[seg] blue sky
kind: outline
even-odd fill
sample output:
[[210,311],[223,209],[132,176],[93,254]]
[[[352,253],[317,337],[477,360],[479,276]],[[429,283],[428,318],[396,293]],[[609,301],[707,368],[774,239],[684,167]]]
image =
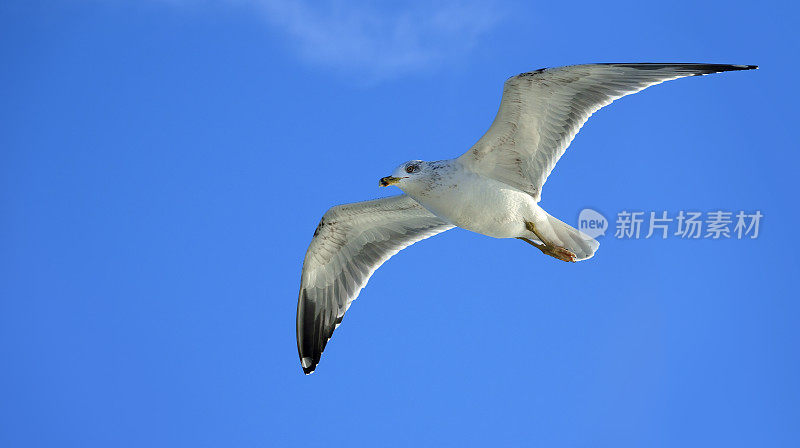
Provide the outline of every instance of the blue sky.
[[[304,446],[324,443],[357,446],[793,446],[800,444],[800,388],[797,211],[796,72],[796,5],[789,3],[672,2],[648,5],[637,2],[441,2],[425,8],[393,2],[375,7],[368,2],[49,0],[0,2],[0,260],[0,446]],[[760,210],[764,217],[757,240],[616,239],[606,235],[595,258],[570,266],[515,240],[496,240],[456,229],[405,250],[376,272],[330,343],[315,374],[303,376],[295,346],[295,311],[302,259],[318,219],[330,205],[392,194],[376,182],[407,159],[438,160],[462,154],[487,129],[497,109],[503,81],[510,75],[546,66],[603,61],[691,61],[761,65],[760,70],[673,81],[619,101],[597,113],[583,128],[545,186],[542,207],[573,225],[587,206],[612,218],[620,210]]]

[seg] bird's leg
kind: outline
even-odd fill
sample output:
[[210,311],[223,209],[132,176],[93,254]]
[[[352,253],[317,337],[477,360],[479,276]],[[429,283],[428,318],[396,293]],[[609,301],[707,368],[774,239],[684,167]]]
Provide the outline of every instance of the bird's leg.
[[535,247],[544,253],[547,254],[546,247],[544,244],[539,244],[527,238],[523,237],[515,237]]
[[571,251],[564,247],[553,244],[543,237],[537,230],[533,222],[525,221],[526,228],[537,236],[536,237],[544,244],[538,244],[527,238],[519,237],[518,238],[534,246],[545,254],[566,262],[576,262],[576,255]]

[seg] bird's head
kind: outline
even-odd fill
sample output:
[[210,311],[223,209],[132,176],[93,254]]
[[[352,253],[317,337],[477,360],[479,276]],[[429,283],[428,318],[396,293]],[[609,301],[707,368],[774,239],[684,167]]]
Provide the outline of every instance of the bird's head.
[[395,169],[391,176],[380,178],[379,185],[383,187],[395,185],[405,191],[408,188],[413,188],[413,186],[428,177],[428,163],[420,160],[412,160],[402,164]]

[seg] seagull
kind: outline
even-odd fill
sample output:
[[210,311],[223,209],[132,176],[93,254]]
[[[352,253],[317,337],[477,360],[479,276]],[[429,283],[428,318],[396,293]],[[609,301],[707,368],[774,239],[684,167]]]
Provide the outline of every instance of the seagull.
[[392,256],[413,243],[457,227],[495,238],[516,238],[561,261],[574,262],[591,258],[600,245],[597,241],[550,215],[538,205],[543,185],[556,164],[582,126],[593,113],[617,99],[665,81],[720,72],[757,69],[755,65],[735,65],[692,63],[604,63],[545,68],[513,76],[505,82],[499,110],[490,128],[466,153],[454,159],[435,161],[412,160],[401,164],[391,175],[380,179],[379,186],[397,186],[405,194],[368,201],[334,206],[324,214],[315,231],[303,263],[296,322],[298,352],[304,374],[314,371],[331,336],[374,271]]

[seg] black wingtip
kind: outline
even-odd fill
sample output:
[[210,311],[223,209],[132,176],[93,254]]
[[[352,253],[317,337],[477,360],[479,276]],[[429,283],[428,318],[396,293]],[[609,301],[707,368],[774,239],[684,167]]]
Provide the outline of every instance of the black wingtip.
[[333,319],[325,313],[325,307],[320,307],[316,301],[309,297],[309,291],[302,287],[299,296],[297,312],[297,348],[303,372],[307,375],[314,371],[320,360],[322,354],[335,326],[329,322]]
[[321,352],[313,357],[305,356],[304,357],[302,353],[300,358],[301,366],[305,375],[308,375],[315,371],[321,357]]
[[642,70],[674,69],[687,71],[694,75],[702,75],[721,72],[758,69],[757,65],[718,64],[708,63],[601,63],[600,65],[618,66]]
[[731,71],[737,71],[758,69],[758,65],[743,65],[721,64],[703,64],[700,68],[702,71],[698,73],[694,74],[694,76],[699,76],[708,74],[724,72]]
[[723,64],[702,64],[709,70],[715,72],[735,71],[746,70],[758,69],[758,65],[745,65]]
[[751,65],[729,64],[704,64],[712,68],[716,68],[722,71],[726,71],[747,70],[756,69],[759,67],[756,65]]
[[[699,76],[722,72],[731,71],[751,70],[760,68],[756,65],[719,64],[705,63],[631,63],[610,62],[606,63],[585,64],[588,65],[595,65],[616,66],[642,70],[676,69],[684,72],[683,76]],[[519,74],[508,79],[535,76],[549,69],[547,68],[542,68],[534,71]]]

